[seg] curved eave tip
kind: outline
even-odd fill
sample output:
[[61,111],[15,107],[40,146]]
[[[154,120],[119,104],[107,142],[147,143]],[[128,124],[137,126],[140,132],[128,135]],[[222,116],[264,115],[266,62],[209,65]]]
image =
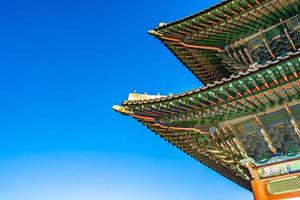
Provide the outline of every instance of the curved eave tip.
[[113,105],[112,108],[114,110],[122,114],[129,115],[133,113],[125,108],[125,107],[117,105]]
[[150,30],[147,32],[151,35],[158,37],[162,36],[162,34],[155,30]]

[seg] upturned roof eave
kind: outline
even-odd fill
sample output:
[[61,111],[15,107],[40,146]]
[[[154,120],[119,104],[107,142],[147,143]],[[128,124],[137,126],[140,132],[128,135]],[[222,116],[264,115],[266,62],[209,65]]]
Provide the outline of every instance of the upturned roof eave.
[[158,103],[168,101],[181,99],[193,94],[203,92],[207,90],[213,89],[213,88],[222,86],[226,84],[230,84],[231,82],[236,81],[249,75],[261,70],[272,66],[276,64],[279,64],[295,57],[299,56],[300,52],[299,48],[297,52],[291,53],[287,56],[283,57],[279,57],[275,60],[264,65],[259,65],[255,68],[249,68],[246,72],[237,74],[236,75],[232,75],[228,78],[224,78],[220,81],[215,81],[215,82],[199,88],[188,91],[178,94],[163,97],[154,99],[130,101],[126,100],[122,102],[122,106],[140,105],[152,103]]

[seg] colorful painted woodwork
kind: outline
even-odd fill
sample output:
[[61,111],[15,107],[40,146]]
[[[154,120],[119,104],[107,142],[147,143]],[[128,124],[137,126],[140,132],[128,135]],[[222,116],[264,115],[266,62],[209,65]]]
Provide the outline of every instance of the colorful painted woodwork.
[[203,87],[175,95],[152,95],[131,93],[128,100],[123,101],[122,105],[113,107],[116,111],[134,118],[164,139],[179,148],[187,154],[210,168],[243,187],[254,192],[255,199],[276,199],[300,196],[300,101],[300,0],[227,0],[189,17],[170,23],[162,23],[156,28],[148,32],[163,43],[200,81],[204,83]]

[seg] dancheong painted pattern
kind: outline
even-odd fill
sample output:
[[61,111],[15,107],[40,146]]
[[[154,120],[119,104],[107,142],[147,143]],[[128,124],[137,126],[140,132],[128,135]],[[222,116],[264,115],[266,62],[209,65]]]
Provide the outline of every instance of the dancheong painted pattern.
[[203,11],[171,23],[162,23],[148,33],[159,39],[205,86],[179,94],[166,96],[139,94],[133,93],[120,105],[112,106],[116,111],[134,118],[158,135],[184,152],[208,167],[243,187],[253,192],[256,200],[300,197],[300,101],[300,0],[227,0]]

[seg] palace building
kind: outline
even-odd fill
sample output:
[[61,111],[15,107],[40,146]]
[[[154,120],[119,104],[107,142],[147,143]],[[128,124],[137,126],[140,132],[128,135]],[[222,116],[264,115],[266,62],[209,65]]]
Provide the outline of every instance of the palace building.
[[246,189],[253,192],[255,200],[267,200],[286,199],[300,197],[300,73],[300,0],[225,0],[205,10],[171,23],[160,23],[158,27],[148,32],[158,39],[187,68],[203,83],[203,87],[174,95],[150,95],[133,93],[119,106],[113,106],[114,110],[132,117],[161,137],[201,163]]

